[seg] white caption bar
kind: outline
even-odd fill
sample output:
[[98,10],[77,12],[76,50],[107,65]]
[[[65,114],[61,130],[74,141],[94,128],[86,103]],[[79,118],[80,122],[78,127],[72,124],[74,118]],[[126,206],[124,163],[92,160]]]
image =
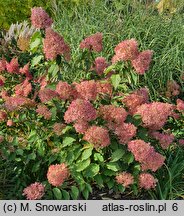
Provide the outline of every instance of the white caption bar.
[[3,216],[7,215],[8,216],[14,215],[15,216],[31,216],[35,215],[46,216],[56,215],[61,216],[75,216],[86,215],[92,216],[90,215],[97,216],[112,216],[116,215],[118,216],[122,215],[131,216],[146,216],[150,215],[168,216],[184,216],[184,201],[180,200],[174,201],[152,200],[116,200],[118,201],[110,200],[103,200],[105,201],[97,200],[86,200],[88,201],[82,200],[73,201],[65,200],[58,201],[48,200],[29,201],[21,200],[17,201],[11,200],[2,200],[0,203],[0,215]]

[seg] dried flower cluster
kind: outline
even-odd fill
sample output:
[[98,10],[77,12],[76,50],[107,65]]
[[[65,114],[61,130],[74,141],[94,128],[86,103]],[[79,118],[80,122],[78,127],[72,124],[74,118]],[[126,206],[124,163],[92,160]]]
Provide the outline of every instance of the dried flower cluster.
[[153,102],[149,104],[143,104],[137,108],[136,114],[137,114],[141,115],[143,126],[150,129],[151,130],[158,130],[162,128],[165,124],[167,120],[167,119],[171,114],[173,110],[173,105],[167,103],[157,102]]
[[32,86],[28,79],[25,79],[23,82],[15,86],[15,94],[18,95],[26,97],[30,94],[32,90]]
[[140,188],[144,188],[144,189],[148,190],[152,188],[155,188],[156,186],[156,184],[158,180],[154,178],[151,174],[147,173],[141,173],[139,176],[139,186]]
[[57,55],[63,55],[66,60],[69,61],[70,59],[70,49],[69,45],[66,44],[62,36],[58,34],[58,33],[54,31],[50,28],[47,28],[46,31],[46,33],[43,45],[43,49],[46,59],[51,60],[56,59]]
[[82,119],[80,119],[76,121],[74,125],[73,125],[76,131],[77,132],[83,134],[86,132],[89,127],[89,123],[86,121]]
[[168,81],[167,84],[166,96],[170,98],[170,97],[179,95],[180,91],[180,87],[177,83],[176,81],[172,80],[173,81]]
[[140,89],[135,91],[128,95],[124,97],[122,101],[128,109],[129,113],[132,115],[136,113],[138,107],[143,104],[148,103],[149,99],[149,97],[148,93],[149,93],[147,88],[142,88]]
[[180,99],[177,99],[177,107],[176,107],[178,111],[183,112],[184,112],[184,101]]
[[95,148],[100,148],[105,147],[109,145],[110,145],[110,139],[109,135],[108,130],[102,127],[96,126],[91,126],[85,133],[83,139],[94,145]]
[[103,57],[97,57],[94,62],[94,64],[92,68],[91,69],[96,71],[96,72],[99,76],[103,74],[104,70],[108,67],[108,63],[107,63],[105,58]]
[[49,27],[51,26],[53,22],[52,20],[47,13],[46,13],[44,9],[40,7],[35,7],[31,9],[31,19],[32,25],[36,28],[44,29]]
[[9,73],[16,73],[14,74],[19,73],[19,66],[18,59],[17,58],[13,58],[10,62],[9,64],[7,61],[6,66],[6,68]]
[[60,98],[60,99],[65,100],[69,99],[71,97],[72,93],[72,89],[71,85],[70,85],[66,82],[59,81],[57,85],[56,86],[56,91],[58,94]]
[[43,104],[41,104],[37,106],[36,112],[40,115],[44,117],[45,119],[49,120],[51,117],[51,113],[49,109],[47,108],[48,107]]
[[119,143],[121,144],[125,144],[129,142],[127,141],[129,141],[136,135],[137,129],[133,124],[129,123],[122,123],[124,124],[116,125],[114,129],[114,133],[116,134],[119,139]]
[[69,170],[67,167],[68,166],[64,163],[60,164],[52,165],[50,165],[48,169],[47,176],[48,181],[51,185],[56,186],[61,186],[66,179],[68,179],[69,175],[70,175]]
[[119,173],[116,177],[117,178],[115,178],[117,183],[120,184],[122,184],[125,188],[128,187],[128,186],[133,184],[134,182],[134,178],[132,174],[125,172],[121,172],[123,173]]
[[144,51],[140,53],[139,54],[134,60],[131,61],[132,65],[137,73],[141,75],[145,73],[145,71],[149,70],[149,68],[151,61],[153,53],[153,51],[151,50],[147,50],[145,51]]
[[103,48],[102,41],[102,33],[98,33],[94,34],[84,39],[80,44],[80,48],[83,49],[89,49],[90,51],[101,52]]
[[49,101],[58,96],[58,93],[56,91],[46,88],[42,89],[40,89],[39,93],[39,97],[42,103],[48,102]]
[[159,141],[160,144],[163,149],[167,149],[174,140],[174,135],[172,134],[160,133],[156,131],[152,132],[151,134],[155,139]]
[[77,100],[73,100],[71,104],[69,106],[67,110],[64,115],[64,119],[66,123],[69,123],[74,122],[78,120],[82,119],[86,121],[90,121],[96,119],[97,115],[96,116],[96,111],[92,104],[89,101],[81,99],[75,99]]
[[99,111],[98,109],[99,115],[100,116],[105,120],[110,123],[112,122],[115,123],[120,124],[124,123],[125,119],[126,121],[127,114],[126,110],[122,107],[117,107],[113,105],[103,105],[105,106],[100,106]]
[[45,187],[42,183],[36,182],[32,184],[27,187],[23,190],[23,194],[21,195],[27,196],[25,197],[29,200],[38,200],[42,198],[44,196],[45,192]]
[[91,81],[83,81],[78,84],[77,82],[75,85],[75,89],[76,89],[78,94],[78,98],[81,98],[85,100],[94,101],[96,99],[97,95],[97,89],[96,82],[93,80],[89,80]]
[[157,170],[163,165],[165,158],[160,154],[156,152],[152,146],[148,143],[147,143],[142,140],[133,140],[129,142],[128,143],[128,147],[129,151],[131,151],[134,156],[136,161],[140,162],[142,166],[142,170],[147,170],[149,169],[155,172]]
[[117,62],[118,61],[125,61],[129,60],[137,73],[141,75],[145,73],[149,68],[151,61],[153,53],[153,51],[151,50],[147,50],[140,52],[138,50],[138,44],[136,40],[135,39],[131,39],[129,40],[125,40],[120,43],[115,47],[114,52],[115,50],[115,55],[113,56],[112,61],[113,64]]

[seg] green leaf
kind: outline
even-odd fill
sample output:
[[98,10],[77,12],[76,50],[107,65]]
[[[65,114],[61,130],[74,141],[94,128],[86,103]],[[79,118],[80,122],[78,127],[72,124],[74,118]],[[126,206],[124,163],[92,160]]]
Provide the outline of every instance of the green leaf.
[[103,162],[104,160],[103,156],[99,153],[95,153],[94,156],[94,160],[96,161]]
[[36,154],[34,152],[30,154],[29,153],[28,158],[30,160],[35,160],[36,158]]
[[112,162],[107,163],[106,165],[109,170],[116,171],[120,170],[120,168],[118,164],[119,163]]
[[136,72],[131,72],[133,73],[130,73],[133,81],[133,83],[136,87],[138,80],[138,74],[134,73]]
[[22,156],[24,152],[23,151],[22,149],[17,149],[16,152],[17,155],[21,155]]
[[72,129],[72,126],[68,126],[68,124],[62,131],[63,135],[64,134]]
[[114,186],[114,180],[112,178],[111,180],[107,182],[107,185],[109,189],[113,188]]
[[68,192],[66,190],[62,190],[62,193],[64,200],[70,200],[70,196]]
[[62,198],[62,194],[60,189],[58,188],[53,188],[52,191],[53,189],[54,196],[55,196],[57,200],[61,200]]
[[39,156],[43,157],[45,155],[46,151],[45,143],[40,139],[37,141],[37,146],[36,144],[37,148],[37,152],[39,155]]
[[15,158],[15,161],[19,162],[23,159],[20,158]]
[[99,173],[100,168],[98,164],[91,163],[85,170],[84,172],[84,176],[87,177],[93,177]]
[[31,51],[37,48],[41,43],[41,38],[37,38],[32,42],[30,44],[30,49]]
[[120,84],[121,78],[119,74],[113,74],[111,77],[111,81],[114,88],[116,90],[119,84]]
[[116,65],[114,64],[112,65],[111,65],[105,69],[104,74],[106,75],[114,69],[116,68]]
[[115,150],[112,154],[111,158],[111,162],[115,162],[122,158],[122,157],[125,153],[126,152],[122,149],[119,149]]
[[138,164],[134,166],[133,169],[133,175],[135,175],[135,176],[139,174],[141,169],[141,168],[140,164]]
[[79,195],[79,189],[75,186],[71,186],[71,193],[70,194],[73,200],[77,200]]
[[86,200],[88,199],[89,195],[89,191],[86,187],[82,192],[82,194]]
[[116,172],[111,170],[105,169],[107,170],[104,170],[103,174],[106,176],[115,176],[116,174]]
[[90,158],[86,159],[88,160],[82,161],[76,164],[76,171],[78,172],[82,171],[88,167],[90,163]]
[[125,190],[125,187],[123,185],[119,184],[118,187],[119,190],[122,194]]
[[59,66],[57,64],[53,64],[49,67],[48,72],[50,76],[51,77],[55,77],[57,74],[59,70]]
[[92,152],[93,148],[87,148],[89,149],[85,149],[82,154],[82,158],[81,156],[82,160],[82,161],[88,159],[92,154]]
[[139,191],[138,192],[138,187],[136,185],[132,185],[133,192],[135,196],[137,196]]
[[86,185],[85,185],[89,192],[92,193],[92,188],[90,184],[86,183]]
[[75,139],[72,137],[65,137],[63,140],[63,144],[62,142],[63,145],[61,146],[65,147],[70,145],[74,143],[73,142],[77,139]]
[[31,64],[33,66],[37,65],[41,60],[42,58],[43,60],[43,55],[40,55],[36,56],[32,59]]
[[51,108],[50,110],[52,114],[52,119],[56,119],[57,112],[57,108],[55,107]]
[[69,164],[73,163],[73,162],[75,158],[75,154],[74,156],[75,153],[71,151],[69,152],[68,153],[66,158],[67,164]]
[[50,156],[49,159],[49,165],[54,161],[57,159],[58,155],[56,154],[54,154]]
[[146,142],[150,141],[149,140],[148,132],[146,128],[142,128],[140,127],[137,133],[137,137],[140,139],[144,140]]
[[101,187],[101,189],[104,185],[103,184],[103,180],[101,175],[99,174],[97,174],[94,178],[99,187]]
[[34,164],[32,168],[32,172],[37,172],[40,168],[40,164],[42,163],[39,161],[35,163]]
[[134,160],[134,155],[133,157],[132,153],[128,152],[128,154],[127,152],[125,156],[124,154],[123,161],[127,163],[128,163],[128,165],[132,163]]

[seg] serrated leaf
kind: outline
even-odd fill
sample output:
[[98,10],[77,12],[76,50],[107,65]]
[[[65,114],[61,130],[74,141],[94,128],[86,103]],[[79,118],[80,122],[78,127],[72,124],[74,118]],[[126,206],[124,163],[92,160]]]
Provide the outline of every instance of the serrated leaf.
[[49,165],[54,161],[57,159],[58,155],[54,154],[50,156],[49,159]]
[[84,172],[84,176],[87,177],[93,177],[99,173],[100,168],[98,164],[91,163],[85,170]]
[[90,184],[86,183],[86,185],[85,185],[89,192],[92,193],[92,188]]
[[90,159],[86,159],[88,160],[82,161],[76,164],[76,171],[78,172],[82,171],[88,167],[90,163]]
[[122,157],[125,153],[126,152],[122,149],[119,149],[115,150],[112,154],[111,158],[111,162],[115,162],[122,158]]
[[110,170],[114,171],[118,171],[120,168],[118,164],[114,162],[110,162],[106,164],[107,168]]
[[76,140],[72,137],[66,137],[63,139],[62,146],[64,147],[68,146],[72,144],[74,144],[72,143]]
[[71,186],[71,193],[70,194],[73,200],[77,200],[79,195],[79,189],[75,186]]
[[104,70],[104,74],[106,75],[114,69],[116,68],[116,65],[114,64],[112,65],[111,65]]
[[118,187],[119,190],[122,194],[125,190],[125,187],[123,185],[119,184]]
[[62,193],[64,200],[70,200],[70,196],[68,192],[66,190],[62,190]]
[[59,66],[57,64],[53,64],[49,67],[48,72],[51,77],[55,77],[57,74],[59,70]]
[[99,174],[97,174],[94,178],[99,187],[103,187],[104,185],[103,184],[103,180],[101,175]]
[[94,156],[94,160],[96,161],[103,162],[104,160],[103,156],[99,153],[95,153]]
[[40,55],[36,56],[32,59],[31,64],[33,66],[37,65],[43,58],[43,55]]
[[52,191],[53,189],[54,196],[55,196],[57,200],[61,200],[62,198],[62,194],[60,189],[58,188],[53,188]]
[[34,164],[32,168],[32,172],[37,172],[40,168],[41,161],[40,163],[40,161],[35,163]]
[[55,107],[54,107],[50,109],[52,115],[52,119],[55,119],[56,117],[57,112],[57,108]]
[[81,156],[82,161],[88,159],[92,154],[92,152],[93,148],[87,148],[89,149],[85,149],[82,154],[82,158]]
[[41,43],[41,38],[37,38],[32,42],[30,44],[30,49],[31,51],[38,47]]
[[107,182],[107,185],[109,189],[113,188],[114,186],[114,180],[111,179],[111,180]]
[[32,130],[29,135],[28,138],[28,142],[30,142],[31,143],[36,141],[37,139],[37,131],[36,130]]
[[137,186],[136,185],[132,185],[133,192],[135,196],[137,196],[139,191],[138,190]]
[[116,90],[119,84],[120,84],[121,78],[119,74],[113,74],[111,77],[111,81],[114,88]]
[[131,153],[127,153],[123,158],[123,161],[127,163],[128,165],[132,163],[134,161],[134,157]]
[[74,154],[76,153],[72,152],[68,152],[66,159],[67,163],[67,164],[71,164],[74,160],[75,158]]
[[82,192],[82,194],[86,200],[88,199],[89,195],[89,191],[86,187]]
[[105,169],[107,170],[104,170],[103,174],[106,176],[115,176],[116,174],[116,172],[111,170]]

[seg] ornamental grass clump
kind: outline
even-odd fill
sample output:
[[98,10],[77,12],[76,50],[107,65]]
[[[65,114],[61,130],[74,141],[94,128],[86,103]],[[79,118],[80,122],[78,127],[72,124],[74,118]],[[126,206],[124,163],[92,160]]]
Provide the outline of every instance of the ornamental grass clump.
[[[135,197],[141,193],[142,189],[149,190],[156,190],[158,182],[156,177],[158,172],[163,170],[167,161],[167,152],[183,147],[183,138],[180,134],[172,131],[171,123],[183,121],[183,100],[178,97],[176,106],[170,102],[156,102],[151,100],[148,87],[140,87],[139,78],[151,65],[152,51],[139,51],[137,39],[128,39],[121,42],[116,46],[112,65],[100,53],[103,49],[103,33],[97,33],[87,37],[78,45],[80,49],[80,61],[73,62],[73,57],[69,46],[64,39],[54,28],[54,24],[45,12],[39,8],[33,8],[32,13],[32,23],[39,30],[31,37],[29,49],[25,52],[21,51],[22,55],[6,57],[0,57],[0,122],[1,126],[0,137],[0,152],[4,161],[11,162],[16,171],[14,189],[10,193],[13,198],[21,199],[25,197],[29,199],[77,199],[81,198],[88,199],[94,188],[99,189],[105,188],[113,189],[114,193],[132,193]],[[70,65],[76,63],[76,69],[82,71],[85,75],[82,80],[70,80],[70,82],[63,78],[63,70],[70,74]],[[40,12],[40,18],[36,19]]]

